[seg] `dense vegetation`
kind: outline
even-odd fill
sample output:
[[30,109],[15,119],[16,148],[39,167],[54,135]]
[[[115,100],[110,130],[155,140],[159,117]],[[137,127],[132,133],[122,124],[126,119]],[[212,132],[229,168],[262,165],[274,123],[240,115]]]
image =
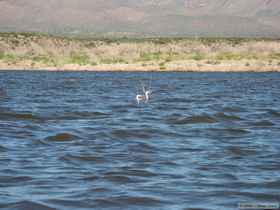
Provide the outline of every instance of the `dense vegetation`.
[[121,64],[125,65],[136,64],[144,67],[150,65],[155,66],[162,70],[172,68],[172,65],[193,66],[210,65],[214,66],[221,65],[241,65],[245,66],[256,65],[267,65],[280,66],[280,41],[267,39],[233,39],[205,38],[199,39],[177,38],[164,38],[130,39],[126,38],[112,39],[105,38],[93,39],[86,39],[59,37],[50,36],[45,34],[18,33],[2,33],[0,36],[0,63],[10,66],[14,66],[49,67],[62,67],[68,64],[73,64],[81,66],[117,65]]

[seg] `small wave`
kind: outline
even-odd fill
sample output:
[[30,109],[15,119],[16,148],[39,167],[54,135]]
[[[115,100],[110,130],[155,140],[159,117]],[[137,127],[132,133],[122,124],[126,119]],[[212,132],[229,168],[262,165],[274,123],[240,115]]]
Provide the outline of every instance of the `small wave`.
[[216,119],[210,116],[206,115],[194,115],[196,116],[186,117],[171,117],[167,119],[167,123],[172,124],[178,125],[183,124],[191,124],[208,123],[216,123],[217,121]]
[[267,171],[274,171],[279,169],[279,165],[278,161],[276,164],[274,161],[275,160],[270,160],[272,161],[267,161],[267,163],[263,164],[264,163],[260,164],[258,164],[254,167],[258,168],[258,170]]
[[6,98],[7,96],[7,92],[4,90],[6,89],[0,88],[0,99]]
[[270,127],[276,125],[270,121],[264,120],[265,121],[261,121],[253,123],[252,124],[253,126],[262,127]]
[[223,131],[224,131],[231,134],[238,134],[236,135],[241,134],[247,134],[251,132],[245,129],[233,128],[229,128],[227,129],[223,129]]
[[103,187],[94,187],[96,188],[92,188],[91,191],[94,192],[107,192],[111,191],[111,189]]
[[200,207],[196,208],[197,207],[194,208],[190,207],[192,208],[187,208],[183,210],[208,210],[204,208],[198,208]]
[[162,99],[161,102],[172,103],[190,103],[194,102],[194,100],[186,98],[164,98],[166,99]]
[[74,82],[78,82],[81,80],[78,78],[76,78],[72,77],[74,78],[67,78],[63,81],[71,83]]
[[70,161],[85,162],[99,163],[103,163],[105,162],[105,158],[100,156],[84,155],[81,156],[77,155],[67,154],[65,155],[60,158],[66,160]]
[[107,201],[111,201],[110,202],[111,205],[116,206],[116,205],[119,206],[136,205],[141,206],[157,206],[161,205],[167,202],[154,198],[150,197],[134,196],[118,196],[116,197],[111,197],[105,200],[106,199],[99,200],[98,204],[99,203],[100,205],[102,200],[105,203],[109,204]]
[[110,175],[106,175],[103,177],[105,180],[109,180],[111,182],[119,184],[123,184],[127,183],[132,182],[131,178],[127,177],[129,176],[121,175],[112,175],[108,174]]
[[245,110],[243,108],[239,107],[224,107],[222,110],[222,111],[227,112],[242,112]]
[[114,171],[108,172],[105,174],[108,178],[108,176],[114,177],[112,176],[122,176],[131,177],[129,178],[134,177],[144,177],[142,178],[155,177],[159,175],[157,174],[147,170],[141,169],[128,169],[126,168],[121,171]]
[[154,133],[154,132],[149,129],[116,129],[111,132],[111,136],[118,139],[138,138],[142,138],[146,139],[147,138],[151,138]]
[[224,112],[220,112],[215,115],[215,116],[220,119],[222,120],[231,121],[240,121],[243,119],[239,117],[240,116],[225,114]]
[[221,128],[209,128],[211,129],[207,129],[207,134],[209,134],[215,136],[229,136],[236,137],[240,135],[245,135],[250,133],[251,132],[245,129],[235,128],[227,128],[223,129]]
[[138,153],[142,152],[143,153],[153,153],[157,150],[156,147],[153,146],[147,142],[148,143],[144,142],[136,142],[138,143],[134,142],[136,143],[130,148],[130,151],[134,152],[132,151],[134,151]]
[[78,139],[78,137],[72,134],[68,133],[60,133],[52,136],[48,136],[45,140],[50,141],[59,141],[57,142],[66,141],[71,141],[77,139]]
[[115,208],[120,205],[121,204],[119,204],[115,202],[110,199],[106,199],[98,198],[94,200],[93,199],[94,205],[97,208],[95,209],[102,208],[106,208],[113,207]]
[[0,183],[9,183],[11,184],[21,182],[26,182],[32,180],[32,178],[28,176],[1,176],[0,179]]
[[33,145],[38,145],[41,146],[39,145],[43,146],[47,146],[51,145],[44,140],[34,140],[33,143]]
[[44,202],[51,204],[52,204],[58,207],[60,207],[60,209],[84,209],[84,208],[87,204],[88,208],[86,209],[90,209],[89,207],[92,205],[89,205],[88,199],[80,198],[81,199],[77,198],[81,195],[76,195],[74,199],[66,198],[59,198],[49,199]]
[[34,210],[32,209],[41,210],[57,210],[54,208],[52,208],[48,206],[31,201],[20,201],[20,202],[9,204],[5,206],[4,205],[4,209],[11,210]]
[[10,120],[39,120],[40,118],[36,116],[31,113],[16,113],[2,112],[1,114],[0,112],[0,117],[1,119]]
[[129,104],[123,104],[121,105],[111,105],[110,108],[113,112],[117,112],[122,113],[128,112],[128,108],[129,108],[133,107]]
[[24,113],[22,114],[14,114],[14,117],[17,119],[28,120],[32,120],[37,118],[32,114],[30,113]]
[[280,180],[273,180],[275,181],[271,181],[265,182],[263,183],[263,187],[267,188],[271,188],[280,189]]
[[84,111],[86,112],[68,112],[61,116],[55,117],[53,118],[56,120],[70,120],[87,119],[104,119],[111,115],[101,112],[90,112]]
[[9,149],[5,147],[0,145],[0,152],[7,152],[8,150]]
[[265,201],[272,201],[270,200],[278,201],[279,199],[279,195],[277,194],[257,192],[243,191],[241,192],[237,190],[238,191],[232,191],[228,190],[230,191],[216,191],[214,192],[214,196],[234,196],[245,197],[247,198]]
[[280,112],[272,109],[270,109],[266,111],[271,115],[275,117],[280,117]]
[[94,175],[90,175],[92,176],[87,176],[82,178],[83,180],[88,181],[97,181],[98,179],[98,177]]
[[258,151],[251,149],[243,148],[235,146],[232,146],[228,148],[227,147],[227,151],[233,155],[236,156],[240,156],[244,157],[244,156],[248,157],[246,156],[251,156],[251,155],[253,156],[258,154]]
[[158,176],[158,174],[151,172],[147,170],[133,169],[132,170],[128,170],[127,173],[128,175],[132,176],[147,177],[151,177]]

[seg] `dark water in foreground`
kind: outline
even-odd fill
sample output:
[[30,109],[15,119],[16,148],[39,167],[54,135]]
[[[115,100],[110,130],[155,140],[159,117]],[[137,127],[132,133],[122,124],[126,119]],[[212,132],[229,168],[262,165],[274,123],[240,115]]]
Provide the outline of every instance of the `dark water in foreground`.
[[179,209],[237,209],[238,202],[280,202],[280,73],[153,73],[153,97],[150,103],[137,105],[134,99],[139,79],[150,79],[151,73],[104,73],[14,72],[0,72],[0,209],[40,210],[51,209]]

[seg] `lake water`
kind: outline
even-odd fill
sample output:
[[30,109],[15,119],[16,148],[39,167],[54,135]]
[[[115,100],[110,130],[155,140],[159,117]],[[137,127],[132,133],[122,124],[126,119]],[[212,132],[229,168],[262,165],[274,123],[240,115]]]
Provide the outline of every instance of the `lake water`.
[[[137,73],[59,72],[24,72],[2,71],[0,75],[0,209],[41,210],[60,209],[64,210],[85,209],[213,209],[237,209],[239,202],[261,203],[280,202],[280,73],[155,73],[141,72]],[[136,104],[135,93],[141,93],[140,81],[147,84],[152,79],[153,96],[149,103]]]

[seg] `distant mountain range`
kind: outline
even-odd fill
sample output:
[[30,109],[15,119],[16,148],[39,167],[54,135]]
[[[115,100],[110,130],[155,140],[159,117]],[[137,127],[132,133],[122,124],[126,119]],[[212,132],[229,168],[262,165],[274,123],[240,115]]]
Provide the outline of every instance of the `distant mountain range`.
[[58,34],[78,35],[131,36],[207,36],[212,37],[216,36],[223,37],[280,37],[280,0],[0,0],[0,32],[7,31],[27,31],[44,32]]

